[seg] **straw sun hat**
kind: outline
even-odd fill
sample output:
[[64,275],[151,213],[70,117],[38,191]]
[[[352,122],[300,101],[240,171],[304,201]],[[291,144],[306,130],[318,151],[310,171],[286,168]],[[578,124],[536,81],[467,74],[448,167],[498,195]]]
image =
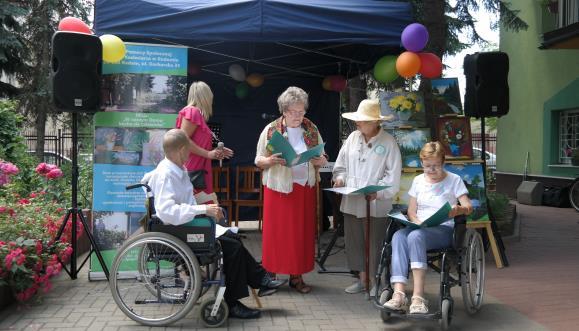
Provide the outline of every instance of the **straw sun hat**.
[[356,112],[343,113],[342,116],[347,119],[355,121],[379,121],[392,120],[393,116],[392,115],[386,116],[382,116],[380,113],[380,107],[378,99],[365,99],[360,103]]

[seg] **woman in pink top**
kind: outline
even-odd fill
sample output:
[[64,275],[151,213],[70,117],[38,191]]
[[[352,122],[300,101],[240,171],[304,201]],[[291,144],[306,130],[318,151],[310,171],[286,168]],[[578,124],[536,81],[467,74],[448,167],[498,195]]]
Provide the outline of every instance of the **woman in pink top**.
[[[188,171],[201,170],[206,170],[205,178],[206,187],[203,191],[208,194],[213,193],[211,160],[220,160],[224,158],[229,158],[233,156],[233,150],[224,147],[223,150],[216,149],[212,149],[212,139],[213,135],[207,123],[212,114],[213,93],[206,83],[199,81],[193,83],[190,87],[188,95],[188,104],[179,113],[176,122],[176,127],[185,131],[190,140],[190,154],[185,166]],[[201,190],[194,190],[197,193]]]

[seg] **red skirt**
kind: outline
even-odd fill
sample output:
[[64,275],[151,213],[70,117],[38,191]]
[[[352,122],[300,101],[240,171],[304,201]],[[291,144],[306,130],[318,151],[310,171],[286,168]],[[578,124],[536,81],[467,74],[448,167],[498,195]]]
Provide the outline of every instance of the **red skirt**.
[[316,201],[315,188],[304,186],[294,183],[292,192],[288,194],[277,192],[264,187],[264,194],[262,260],[263,266],[267,271],[282,274],[293,274],[297,275],[309,272],[314,269],[315,241],[315,223]]

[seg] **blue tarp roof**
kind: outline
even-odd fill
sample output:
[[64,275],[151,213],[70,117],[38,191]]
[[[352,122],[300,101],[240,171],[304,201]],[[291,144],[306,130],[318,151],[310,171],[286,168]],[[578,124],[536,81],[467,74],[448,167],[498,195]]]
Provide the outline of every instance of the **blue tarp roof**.
[[347,43],[397,47],[400,43],[400,36],[404,27],[411,23],[411,8],[409,3],[403,2],[368,0],[244,0],[198,1],[176,0],[131,0],[127,1],[111,0],[95,0],[95,29],[97,34],[115,34],[122,38],[152,38],[189,44],[198,41],[273,42],[302,43],[306,42]]

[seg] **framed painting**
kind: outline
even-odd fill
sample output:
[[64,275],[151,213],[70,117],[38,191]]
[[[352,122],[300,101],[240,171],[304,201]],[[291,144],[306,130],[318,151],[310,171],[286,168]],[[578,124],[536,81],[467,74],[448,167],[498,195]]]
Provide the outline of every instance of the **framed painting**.
[[409,200],[409,196],[408,193],[411,187],[414,177],[420,174],[422,171],[418,171],[414,172],[402,172],[400,182],[400,188],[398,192],[393,199],[393,207],[399,209],[407,209]]
[[472,141],[469,118],[462,116],[457,117],[454,116],[450,117],[439,117],[436,122],[437,140],[444,146],[447,159],[472,159],[473,155],[472,146]]
[[395,138],[399,146],[402,157],[402,166],[405,168],[421,168],[419,153],[425,143],[431,140],[430,129],[426,128],[418,128],[416,129],[391,129],[385,130]]
[[483,175],[483,168],[481,163],[474,163],[452,164],[448,163],[444,165],[446,171],[459,175],[463,180],[468,190],[468,194],[474,210],[472,214],[466,218],[470,221],[489,220],[484,178]]
[[448,114],[459,115],[463,114],[462,102],[460,96],[459,84],[457,78],[442,78],[431,80],[433,100],[433,115],[444,115]]
[[418,92],[403,92],[381,91],[379,95],[381,111],[382,116],[393,116],[392,121],[383,121],[383,127],[388,128],[411,127],[426,127],[426,117],[423,96]]

